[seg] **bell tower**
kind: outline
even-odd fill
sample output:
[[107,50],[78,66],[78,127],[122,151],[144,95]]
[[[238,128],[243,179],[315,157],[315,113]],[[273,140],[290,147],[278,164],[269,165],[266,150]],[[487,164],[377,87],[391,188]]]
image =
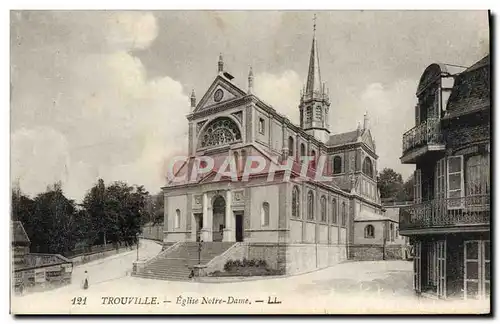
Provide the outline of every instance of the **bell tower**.
[[327,89],[321,78],[318,52],[316,38],[315,39],[316,25],[316,15],[314,15],[313,36],[312,45],[310,55],[308,72],[306,86],[301,92],[301,98],[299,106],[300,114],[300,126],[308,133],[312,135],[319,140],[323,142],[327,141],[330,133],[329,128],[329,109],[330,103]]

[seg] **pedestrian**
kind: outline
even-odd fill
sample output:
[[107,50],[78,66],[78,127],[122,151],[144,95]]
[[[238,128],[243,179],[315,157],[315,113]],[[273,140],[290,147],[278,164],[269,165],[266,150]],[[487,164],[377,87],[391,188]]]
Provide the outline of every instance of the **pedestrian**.
[[83,289],[86,289],[84,290],[88,289],[89,285],[88,274],[86,270],[85,271],[85,275],[83,283]]

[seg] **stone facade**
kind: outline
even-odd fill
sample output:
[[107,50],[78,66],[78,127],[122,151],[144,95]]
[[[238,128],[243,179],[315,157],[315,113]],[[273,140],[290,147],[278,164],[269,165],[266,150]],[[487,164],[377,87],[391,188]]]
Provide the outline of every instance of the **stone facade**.
[[[347,259],[347,246],[353,243],[356,206],[362,204],[370,206],[377,218],[383,214],[376,184],[377,157],[366,114],[363,125],[352,132],[330,136],[328,126],[329,101],[326,90],[315,74],[318,66],[309,69],[308,88],[303,91],[300,105],[302,125],[298,126],[252,94],[253,74],[249,74],[249,87],[246,92],[233,84],[231,75],[224,71],[222,57],[219,61],[219,73],[198,104],[193,93],[191,100],[193,111],[187,117],[189,124],[189,156],[176,171],[175,176],[163,189],[165,199],[164,242],[171,243],[181,241],[210,241],[242,242],[246,243],[248,257],[265,259],[271,265],[288,273],[296,273],[330,265]],[[253,165],[254,156],[266,162],[261,171],[245,176],[245,171]],[[273,178],[268,175],[291,158],[290,177],[285,176],[285,171],[276,171]],[[321,173],[332,178],[326,181],[318,180],[317,175]],[[201,173],[196,171],[206,168],[213,160],[210,170]],[[316,55],[314,42],[311,57]],[[229,174],[220,173],[228,170],[235,171]],[[316,260],[311,262],[311,250]],[[302,159],[311,158],[309,164]]]

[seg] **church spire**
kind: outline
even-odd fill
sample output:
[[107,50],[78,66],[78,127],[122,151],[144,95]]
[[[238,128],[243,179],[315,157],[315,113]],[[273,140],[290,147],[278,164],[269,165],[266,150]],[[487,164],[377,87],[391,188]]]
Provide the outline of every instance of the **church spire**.
[[317,95],[322,94],[322,86],[320,70],[319,59],[316,38],[316,15],[315,13],[313,20],[314,21],[313,26],[313,36],[311,49],[310,54],[309,66],[306,87],[305,95],[309,97],[313,97],[313,95]]

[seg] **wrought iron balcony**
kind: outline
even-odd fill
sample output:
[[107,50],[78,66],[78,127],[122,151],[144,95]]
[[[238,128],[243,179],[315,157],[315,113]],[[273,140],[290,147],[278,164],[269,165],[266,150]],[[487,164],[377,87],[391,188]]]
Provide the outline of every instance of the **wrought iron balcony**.
[[415,148],[422,147],[427,145],[436,144],[443,144],[439,118],[428,118],[427,120],[411,129],[403,134],[403,155],[409,151]]
[[402,208],[400,214],[400,231],[415,229],[453,227],[482,225],[490,225],[490,195],[475,195],[465,197],[442,199],[437,199]]

